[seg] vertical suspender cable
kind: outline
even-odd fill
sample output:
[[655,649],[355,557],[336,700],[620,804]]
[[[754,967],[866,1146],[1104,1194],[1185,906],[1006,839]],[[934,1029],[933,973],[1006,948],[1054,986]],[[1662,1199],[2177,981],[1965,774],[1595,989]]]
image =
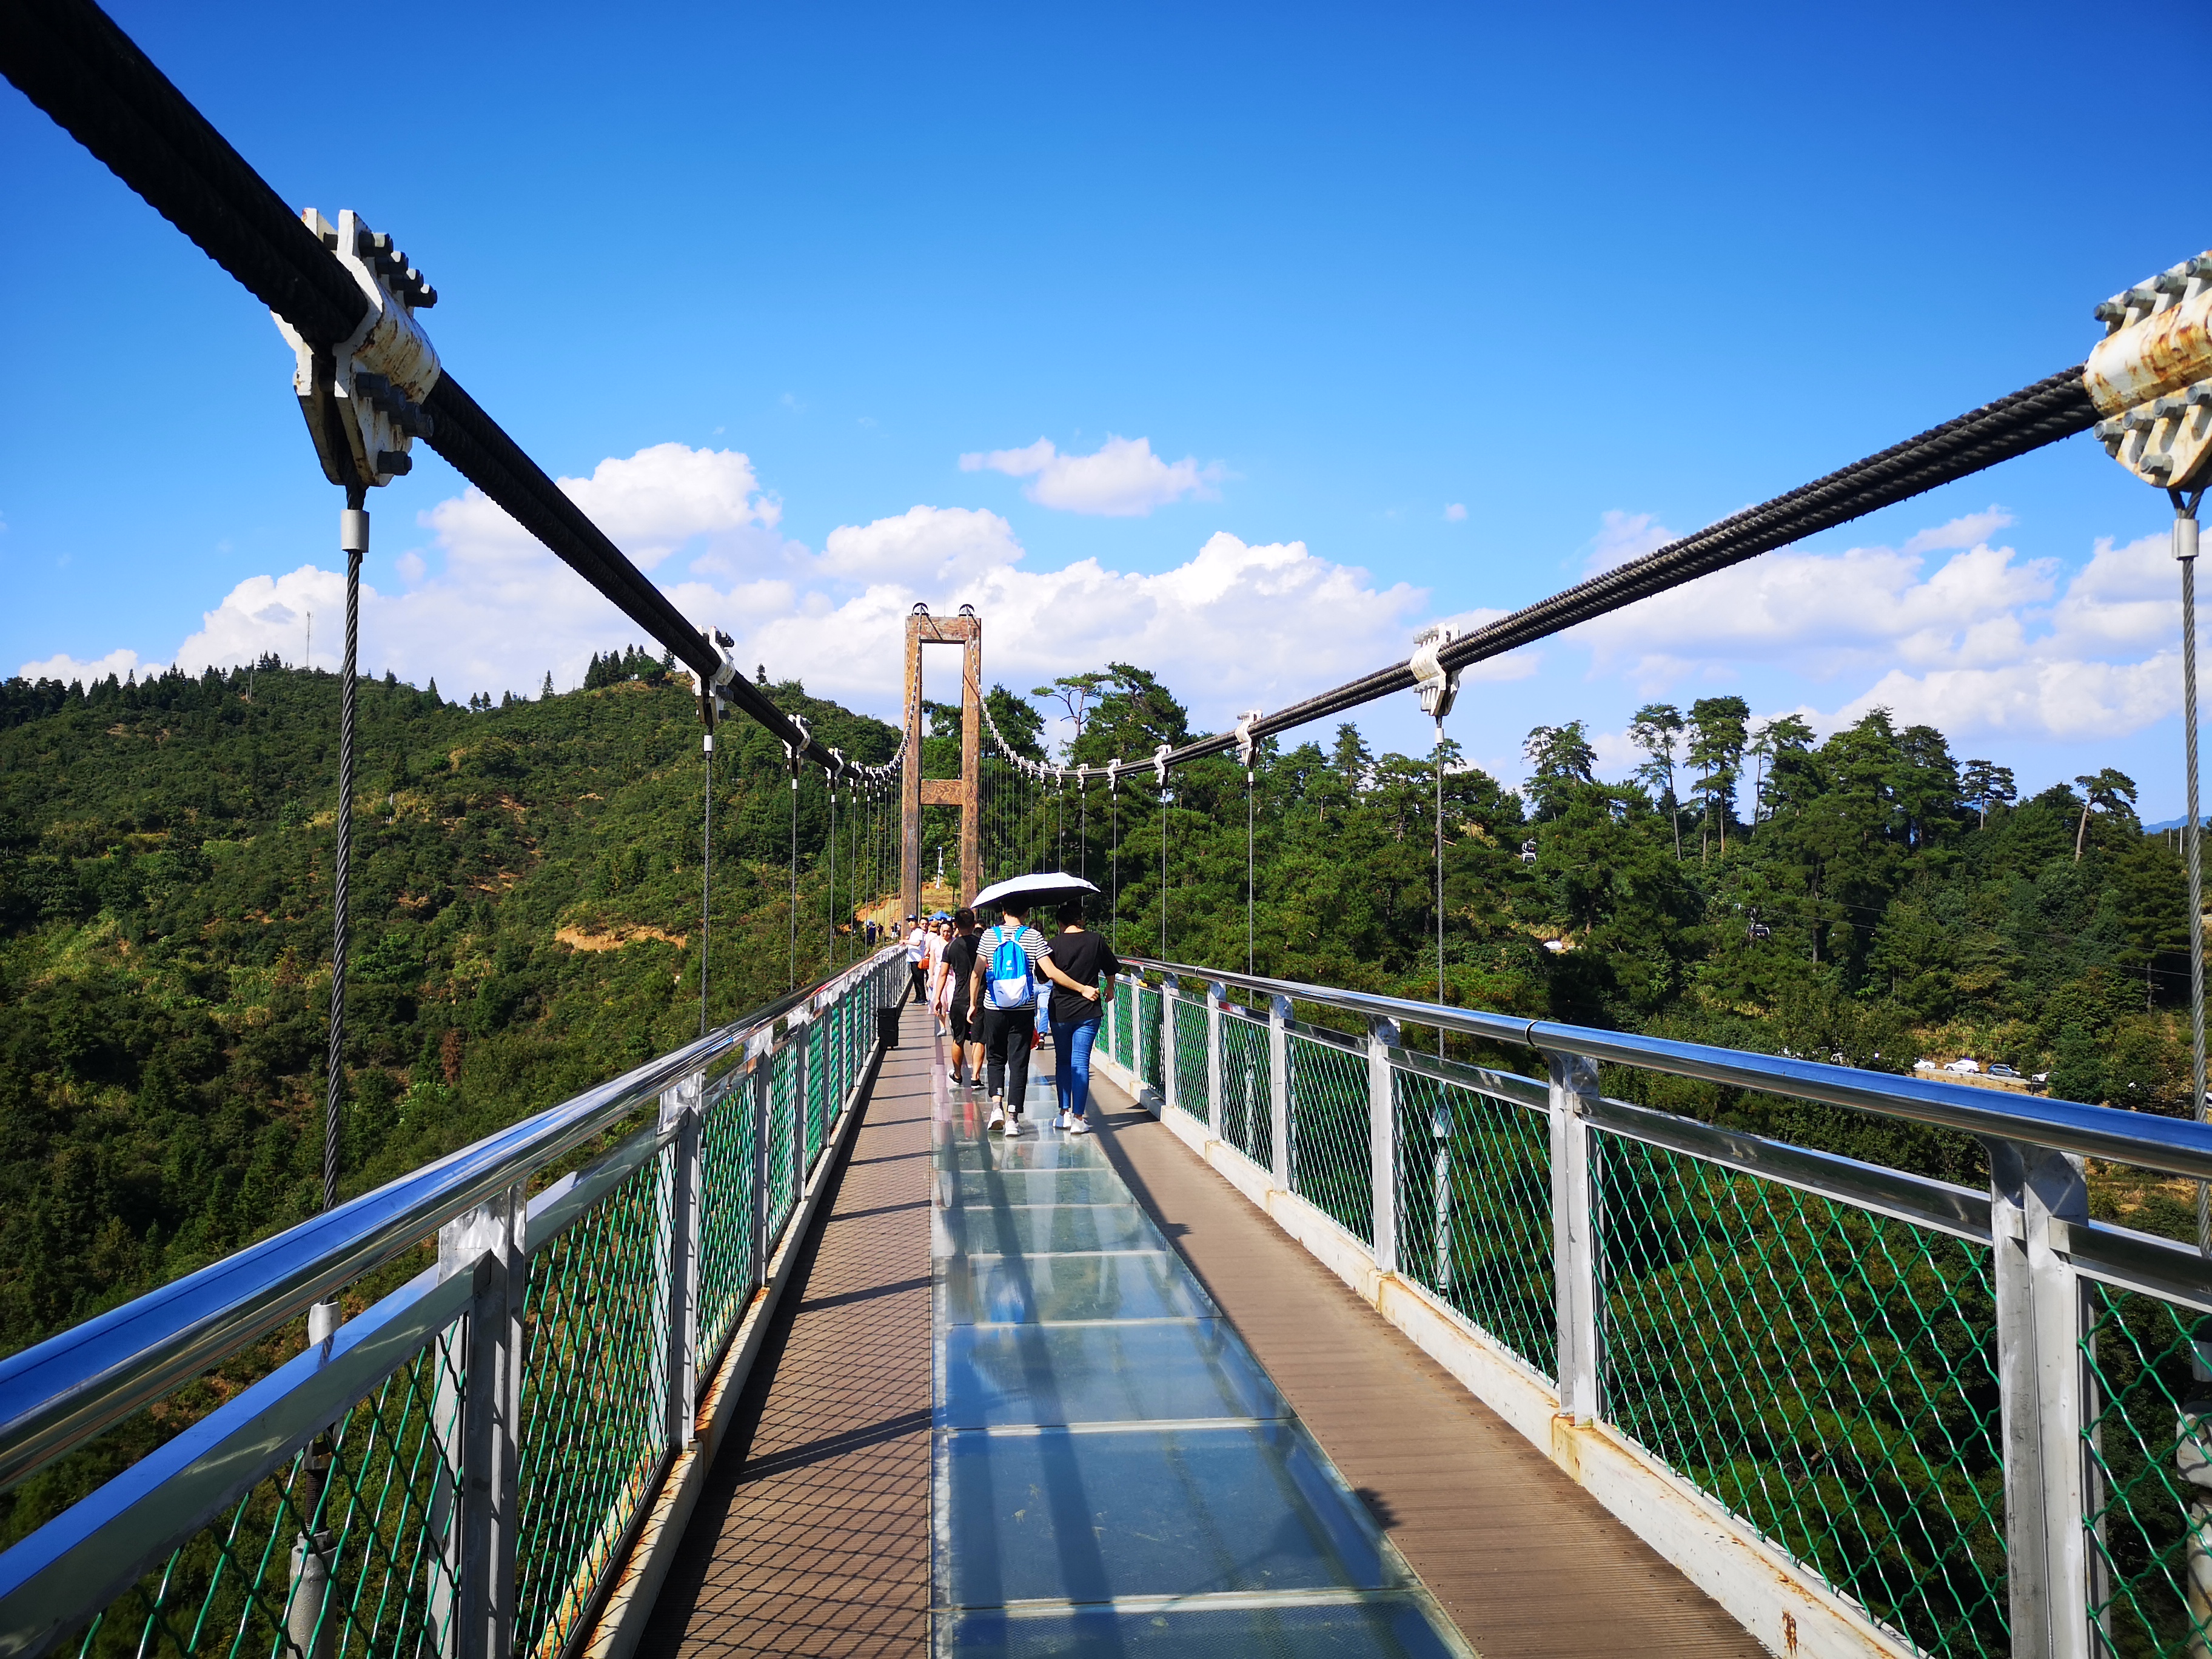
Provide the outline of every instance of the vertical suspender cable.
[[711,729],[703,734],[704,775],[702,829],[702,881],[700,966],[700,1035],[704,1037],[708,1029],[708,984],[710,957],[713,775],[714,736]]
[[[2197,509],[2205,492],[2201,489],[2187,498],[2179,490],[2168,491],[2176,512],[2172,550],[2181,566],[2187,829],[2186,840],[2191,1004],[2192,1119],[2199,1122],[2207,1121],[2207,1070],[2204,1011],[2204,944],[2200,821],[2194,568],[2198,548]],[[2197,1220],[2200,1253],[2212,1259],[2212,1188],[2199,1181],[2197,1194]]]
[[791,767],[790,790],[790,902],[789,921],[790,963],[787,989],[795,989],[796,982],[798,925],[798,890],[797,871],[799,767],[794,755]]
[[[1443,722],[1441,714],[1436,720],[1434,817],[1434,866],[1437,981],[1437,1000],[1440,1006],[1446,1002],[1445,982],[1443,836]],[[1444,1058],[1444,1030],[1441,1026],[1437,1030],[1439,1059]]]
[[333,898],[332,975],[330,1003],[323,1169],[323,1206],[326,1211],[337,1204],[341,1108],[344,1082],[343,1052],[349,928],[349,876],[352,805],[355,785],[356,707],[360,571],[368,540],[369,516],[365,509],[366,488],[349,485],[342,523],[342,549],[347,556],[346,633],[341,690],[338,795],[337,805]]
[[1087,764],[1078,768],[1079,803],[1079,876],[1087,881]]
[[1255,974],[1255,866],[1254,827],[1255,823],[1253,788],[1254,773],[1249,763],[1246,769],[1248,817],[1248,872],[1247,891],[1248,950],[1247,974]]
[[833,970],[836,964],[838,951],[836,895],[836,778],[833,772],[827,779],[828,798],[828,893],[826,910],[829,925],[829,965]]
[[1111,761],[1108,768],[1111,827],[1109,836],[1109,914],[1111,917],[1111,945],[1118,952],[1118,761]]

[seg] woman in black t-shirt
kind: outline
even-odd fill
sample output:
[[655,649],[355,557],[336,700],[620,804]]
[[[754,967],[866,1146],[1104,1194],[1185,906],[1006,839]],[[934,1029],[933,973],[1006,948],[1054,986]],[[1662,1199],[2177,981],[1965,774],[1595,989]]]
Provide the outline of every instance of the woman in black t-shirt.
[[969,1000],[970,980],[974,970],[980,930],[974,909],[963,908],[953,917],[954,933],[943,955],[942,969],[950,978],[949,1023],[953,1048],[950,1077],[954,1086],[962,1086],[963,1060],[969,1081],[981,1078],[984,1060],[978,1021],[973,1020]]
[[[1048,946],[1048,957],[1059,974],[1054,975],[1048,1014],[1055,1054],[1060,1128],[1074,1135],[1091,1133],[1086,1116],[1090,1089],[1091,1053],[1101,1027],[1103,999],[1110,994],[1121,965],[1104,940],[1085,927],[1083,902],[1079,899],[1062,903],[1056,915],[1060,927]],[[1059,977],[1064,975],[1077,988],[1068,988]]]

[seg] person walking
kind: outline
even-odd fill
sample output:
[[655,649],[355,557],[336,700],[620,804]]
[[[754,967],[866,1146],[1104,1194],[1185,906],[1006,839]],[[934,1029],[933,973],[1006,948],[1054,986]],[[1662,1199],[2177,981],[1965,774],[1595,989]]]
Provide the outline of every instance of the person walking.
[[970,1007],[981,1010],[981,1039],[987,1062],[987,1086],[989,1101],[988,1130],[1018,1136],[1037,1010],[1038,969],[1048,951],[1044,938],[1027,924],[1028,901],[1012,896],[1001,905],[1002,921],[979,938],[970,984]]
[[917,915],[906,918],[908,929],[904,940],[910,979],[910,1000],[921,1000],[926,999],[927,988],[923,975],[923,964],[926,953],[927,935]]
[[928,988],[930,1005],[938,1036],[946,1036],[949,996],[943,973],[944,951],[951,936],[951,918],[933,918],[927,928],[923,965],[925,983]]
[[948,1078],[955,1087],[965,1087],[969,1082],[980,1081],[983,1063],[983,1049],[980,1036],[980,1021],[972,1016],[971,983],[977,957],[979,931],[975,910],[963,908],[952,918],[953,934],[944,952],[940,969],[946,998],[946,1016],[953,1046]]
[[1103,1000],[1111,994],[1121,965],[1103,939],[1085,928],[1084,902],[1079,898],[1063,902],[1056,911],[1060,929],[1049,945],[1046,967],[1054,986],[1050,997],[1049,1019],[1054,1053],[1059,1129],[1078,1135],[1091,1133],[1087,1120],[1091,1054],[1102,1026]]

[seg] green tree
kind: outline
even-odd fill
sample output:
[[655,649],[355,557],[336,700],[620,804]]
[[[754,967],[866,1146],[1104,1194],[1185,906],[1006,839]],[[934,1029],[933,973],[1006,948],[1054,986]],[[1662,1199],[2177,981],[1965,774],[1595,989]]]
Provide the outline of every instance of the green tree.
[[1555,817],[1564,807],[1573,787],[1594,782],[1595,750],[1587,740],[1585,722],[1577,720],[1559,726],[1540,726],[1532,729],[1523,744],[1523,756],[1531,767],[1528,790],[1537,804],[1539,818]]
[[1707,836],[1717,827],[1720,853],[1726,854],[1728,823],[1733,811],[1735,788],[1746,743],[1749,708],[1743,698],[1731,696],[1697,700],[1690,710],[1688,760],[1700,769],[1699,790],[1705,810],[1700,837],[1702,863]]
[[1642,706],[1631,719],[1630,737],[1648,758],[1637,769],[1637,774],[1669,817],[1676,859],[1681,858],[1678,804],[1674,776],[1678,750],[1686,723],[1679,709],[1672,704],[1655,702]]

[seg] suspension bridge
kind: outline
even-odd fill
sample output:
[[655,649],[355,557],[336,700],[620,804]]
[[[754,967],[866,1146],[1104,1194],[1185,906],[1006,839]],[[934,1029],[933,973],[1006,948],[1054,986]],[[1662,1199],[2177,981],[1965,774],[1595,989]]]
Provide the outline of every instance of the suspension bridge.
[[[2212,1182],[2205,1124],[1542,1020],[1258,975],[1169,956],[1164,866],[1159,954],[1133,955],[1103,1010],[1100,1134],[994,1137],[958,1089],[895,945],[834,968],[742,1018],[696,1040],[380,1188],[343,1200],[331,1132],[320,1215],[0,1363],[0,1484],[33,1482],[212,1369],[288,1332],[296,1350],[0,1553],[0,1654],[603,1656],[711,1652],[1579,1654],[1601,1651],[2081,1656],[2212,1651],[2212,1252],[2092,1217],[2086,1159]],[[0,70],[272,313],[296,356],[294,384],[349,562],[331,1026],[333,1127],[343,1034],[358,579],[370,499],[427,443],[695,675],[708,780],[721,721],[757,720],[845,807],[846,893],[920,913],[927,815],[956,812],[957,894],[1070,859],[1119,892],[1124,818],[1167,810],[1179,768],[1233,753],[1250,783],[1267,737],[1411,691],[1443,732],[1461,670],[2081,431],[2172,503],[2185,628],[2191,918],[2200,915],[2194,672],[2195,511],[2212,457],[2212,252],[2181,262],[2095,307],[2105,336],[2084,362],[1466,635],[1426,635],[1404,660],[1178,747],[1057,767],[1000,729],[982,694],[984,622],[970,610],[907,619],[904,747],[880,768],[823,746],[658,590],[460,385],[429,339],[435,290],[385,232],[294,210],[89,0],[4,0]],[[1682,1078],[1961,1133],[1986,1149],[1990,1183],[1976,1188],[1669,1115],[1606,1093],[1609,1075]],[[933,645],[959,653],[958,775],[926,777],[923,665]],[[2201,950],[2192,951],[2195,1099],[2204,1100]]]

